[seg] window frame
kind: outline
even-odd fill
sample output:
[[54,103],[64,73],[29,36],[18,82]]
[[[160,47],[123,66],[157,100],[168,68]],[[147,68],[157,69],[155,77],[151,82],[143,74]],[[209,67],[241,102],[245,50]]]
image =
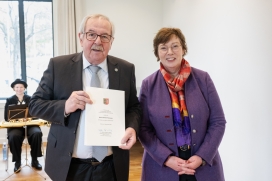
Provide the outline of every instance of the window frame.
[[[24,1],[29,2],[51,2],[52,10],[52,35],[53,33],[53,0],[0,0],[1,1],[17,1],[18,3],[18,8],[19,14],[18,12],[19,18],[19,38],[20,50],[21,68],[21,75],[23,80],[27,81],[26,62],[26,49],[25,34],[25,30],[24,23],[25,25],[24,10]],[[7,98],[5,97],[0,97],[0,100],[4,100]],[[53,56],[54,54],[54,42],[53,44]],[[54,34],[53,36],[53,43],[54,41]]]

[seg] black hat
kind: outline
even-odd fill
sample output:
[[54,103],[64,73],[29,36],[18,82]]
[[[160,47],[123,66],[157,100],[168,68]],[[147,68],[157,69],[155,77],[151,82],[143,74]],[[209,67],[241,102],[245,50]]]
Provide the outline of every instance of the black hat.
[[23,79],[16,79],[11,85],[11,86],[13,89],[15,85],[18,84],[23,84],[26,89],[28,85],[27,84]]

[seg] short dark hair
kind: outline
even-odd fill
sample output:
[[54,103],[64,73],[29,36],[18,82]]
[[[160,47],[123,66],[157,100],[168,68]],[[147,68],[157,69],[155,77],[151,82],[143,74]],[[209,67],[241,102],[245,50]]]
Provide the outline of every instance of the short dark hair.
[[172,37],[174,35],[179,39],[183,50],[184,50],[184,57],[187,53],[187,45],[185,40],[185,36],[182,33],[180,29],[176,28],[161,28],[156,35],[153,40],[153,43],[154,53],[157,58],[157,62],[158,61],[160,60],[158,54],[158,48],[159,44],[163,43],[163,44],[168,42]]

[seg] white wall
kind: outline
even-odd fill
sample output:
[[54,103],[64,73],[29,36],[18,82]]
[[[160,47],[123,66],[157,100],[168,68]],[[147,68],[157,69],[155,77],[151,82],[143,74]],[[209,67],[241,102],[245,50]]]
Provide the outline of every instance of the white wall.
[[272,99],[271,93],[272,83],[270,79],[272,76],[272,63],[271,59],[272,55],[272,23],[271,19],[272,15],[272,1],[264,0],[208,0],[202,1],[198,0],[163,0],[163,26],[171,26],[180,28],[187,39],[189,53],[186,58],[191,64],[191,65],[209,72],[218,90],[224,109],[227,121],[226,132],[220,147],[220,151],[223,162],[225,173],[226,181],[252,181],[261,180],[266,181],[271,180],[270,173],[272,166],[272,159],[271,155],[272,143],[269,138],[272,137],[271,127]]

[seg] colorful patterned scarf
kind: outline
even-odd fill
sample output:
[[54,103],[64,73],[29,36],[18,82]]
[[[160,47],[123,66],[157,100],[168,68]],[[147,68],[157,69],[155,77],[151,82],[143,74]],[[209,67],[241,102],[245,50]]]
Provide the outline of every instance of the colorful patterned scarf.
[[167,83],[172,103],[173,120],[174,124],[175,131],[177,143],[178,146],[182,146],[186,144],[189,145],[191,144],[191,132],[190,123],[186,106],[184,92],[184,84],[188,77],[189,77],[191,70],[191,68],[188,62],[184,59],[183,59],[181,63],[181,68],[178,75],[174,78],[172,78],[170,74],[166,71],[162,64],[160,64],[160,70],[163,76],[166,83]]

